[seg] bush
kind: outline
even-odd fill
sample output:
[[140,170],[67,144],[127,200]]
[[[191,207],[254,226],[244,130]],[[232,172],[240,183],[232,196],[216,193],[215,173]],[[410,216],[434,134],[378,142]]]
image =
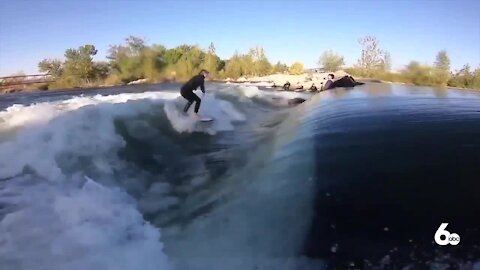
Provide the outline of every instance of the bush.
[[45,91],[49,89],[49,84],[45,83],[46,84],[41,84],[37,86],[37,89],[43,91]]
[[108,86],[118,85],[122,84],[122,81],[119,75],[117,74],[111,74],[105,79],[104,84]]
[[294,62],[289,69],[289,73],[293,75],[299,75],[304,73],[304,67],[302,63],[300,62]]

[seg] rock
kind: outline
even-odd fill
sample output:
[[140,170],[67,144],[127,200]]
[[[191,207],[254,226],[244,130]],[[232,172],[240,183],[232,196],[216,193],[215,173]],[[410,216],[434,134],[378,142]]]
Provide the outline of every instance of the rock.
[[288,105],[297,105],[302,103],[305,102],[305,99],[301,98],[293,98],[288,100]]

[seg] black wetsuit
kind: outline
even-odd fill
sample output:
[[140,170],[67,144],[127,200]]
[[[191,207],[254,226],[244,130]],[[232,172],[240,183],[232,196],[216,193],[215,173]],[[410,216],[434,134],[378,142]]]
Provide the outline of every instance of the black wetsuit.
[[194,110],[197,114],[200,108],[201,100],[193,91],[200,87],[202,92],[205,93],[205,89],[204,84],[205,78],[204,76],[200,74],[193,77],[181,87],[181,96],[188,100],[188,102],[184,108],[184,112],[187,112],[192,103],[195,102],[195,106]]
[[333,88],[333,81],[331,79],[327,79],[329,80],[324,84],[323,90],[327,90]]

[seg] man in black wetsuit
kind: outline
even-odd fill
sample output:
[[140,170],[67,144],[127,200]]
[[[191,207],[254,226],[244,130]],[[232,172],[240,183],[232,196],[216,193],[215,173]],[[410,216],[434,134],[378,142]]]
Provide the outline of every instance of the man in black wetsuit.
[[327,90],[331,88],[333,88],[333,84],[334,74],[328,74],[327,79],[328,77],[328,79],[324,85],[323,88],[323,90]]
[[181,91],[180,92],[183,98],[184,97],[188,102],[184,108],[184,113],[185,111],[186,113],[194,101],[195,103],[195,107],[194,109],[195,115],[198,119],[199,118],[198,113],[200,107],[201,101],[201,100],[193,91],[200,87],[201,90],[204,94],[205,92],[204,80],[208,77],[209,73],[207,70],[202,70],[199,74],[193,77],[181,87]]

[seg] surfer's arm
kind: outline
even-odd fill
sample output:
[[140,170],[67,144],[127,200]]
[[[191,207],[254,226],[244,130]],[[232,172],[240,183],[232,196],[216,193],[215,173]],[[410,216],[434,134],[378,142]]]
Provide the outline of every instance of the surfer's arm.
[[202,92],[205,93],[204,79],[203,81],[202,79],[200,86]]

